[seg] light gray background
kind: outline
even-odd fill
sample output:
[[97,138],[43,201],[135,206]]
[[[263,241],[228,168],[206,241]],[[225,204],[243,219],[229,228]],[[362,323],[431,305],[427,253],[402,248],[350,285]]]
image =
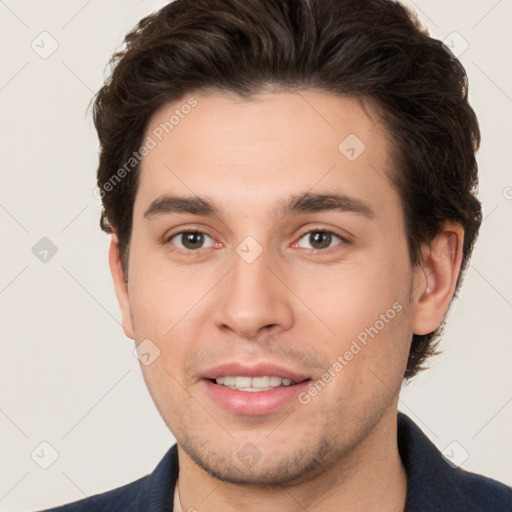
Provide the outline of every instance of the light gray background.
[[[99,230],[100,203],[94,196],[98,144],[90,115],[86,115],[86,107],[104,79],[107,60],[134,22],[167,2],[130,0],[86,1],[0,0],[1,67],[0,72],[1,146],[0,228],[1,232],[0,295],[1,356],[0,361],[0,437],[1,441],[0,508],[6,511],[26,511],[75,500],[125,484],[150,472],[174,441],[147,393],[133,349],[133,342],[124,336],[107,261],[109,238]],[[434,37],[446,39],[460,54],[469,76],[471,103],[479,115],[484,140],[478,157],[485,220],[459,300],[454,304],[441,347],[445,353],[431,361],[431,368],[404,388],[399,409],[410,415],[441,450],[458,463],[468,455],[462,466],[512,485],[512,371],[512,264],[512,166],[512,39],[511,34],[512,0],[418,0],[406,2],[415,9]],[[48,237],[59,251],[44,264],[31,251],[42,237]],[[40,442],[49,442],[59,456],[47,470],[39,466],[51,462],[52,449]],[[47,59],[37,54],[51,50],[52,38],[59,46]]]

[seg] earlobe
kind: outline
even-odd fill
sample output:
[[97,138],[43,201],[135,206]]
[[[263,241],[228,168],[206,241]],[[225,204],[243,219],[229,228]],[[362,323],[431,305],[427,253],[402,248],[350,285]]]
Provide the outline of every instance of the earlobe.
[[132,321],[130,312],[130,308],[127,285],[121,263],[119,247],[117,236],[114,233],[111,238],[111,242],[109,252],[109,265],[113,279],[116,296],[122,313],[122,324],[125,335],[134,340],[134,335]]
[[417,269],[416,273],[414,295],[414,308],[413,333],[419,335],[432,333],[441,324],[449,307],[454,293],[462,262],[464,231],[460,224],[452,222],[446,222],[432,242],[422,250],[422,263]]

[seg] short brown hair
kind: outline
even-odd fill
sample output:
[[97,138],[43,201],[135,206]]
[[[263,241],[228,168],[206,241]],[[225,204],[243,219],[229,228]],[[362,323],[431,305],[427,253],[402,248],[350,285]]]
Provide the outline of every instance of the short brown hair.
[[[430,37],[410,12],[397,2],[389,0],[189,0],[177,0],[139,22],[125,37],[125,48],[111,56],[111,74],[94,99],[93,115],[101,147],[97,179],[104,207],[100,222],[102,229],[109,233],[115,231],[119,240],[123,269],[127,278],[133,207],[138,185],[139,165],[133,160],[133,170],[126,171],[126,164],[141,146],[150,117],[163,105],[199,91],[218,91],[235,93],[246,99],[270,86],[290,91],[308,88],[368,100],[377,106],[393,143],[393,158],[396,168],[392,178],[401,197],[411,264],[420,263],[420,245],[431,241],[445,220],[454,220],[464,227],[463,261],[457,284],[458,290],[481,223],[481,206],[476,196],[478,180],[475,154],[481,140],[476,115],[468,103],[467,77],[462,65],[441,42]],[[405,378],[410,378],[420,370],[425,359],[434,353],[441,328],[431,334],[413,336]],[[124,165],[125,171],[121,180],[118,172]]]

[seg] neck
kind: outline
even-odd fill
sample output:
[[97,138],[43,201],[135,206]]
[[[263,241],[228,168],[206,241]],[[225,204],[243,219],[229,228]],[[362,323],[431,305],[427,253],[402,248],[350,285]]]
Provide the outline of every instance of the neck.
[[306,510],[339,511],[342,502],[344,512],[402,512],[405,505],[407,486],[407,476],[398,452],[397,439],[396,410],[390,409],[359,445],[355,447],[334,465],[317,474],[308,480],[274,488],[237,485],[220,481],[212,477],[194,463],[178,446],[180,469],[179,481],[175,493],[175,512],[182,512],[198,510],[202,512],[233,512],[241,510],[248,512],[282,510],[289,512],[302,512]]

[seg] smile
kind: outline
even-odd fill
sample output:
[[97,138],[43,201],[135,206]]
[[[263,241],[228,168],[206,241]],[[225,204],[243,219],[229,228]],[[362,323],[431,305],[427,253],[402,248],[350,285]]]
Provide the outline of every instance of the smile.
[[278,377],[279,376],[260,376],[256,377],[244,376],[220,376],[215,379],[215,383],[238,391],[249,392],[253,392],[268,391],[281,386],[287,386],[294,385],[297,383],[290,379]]

